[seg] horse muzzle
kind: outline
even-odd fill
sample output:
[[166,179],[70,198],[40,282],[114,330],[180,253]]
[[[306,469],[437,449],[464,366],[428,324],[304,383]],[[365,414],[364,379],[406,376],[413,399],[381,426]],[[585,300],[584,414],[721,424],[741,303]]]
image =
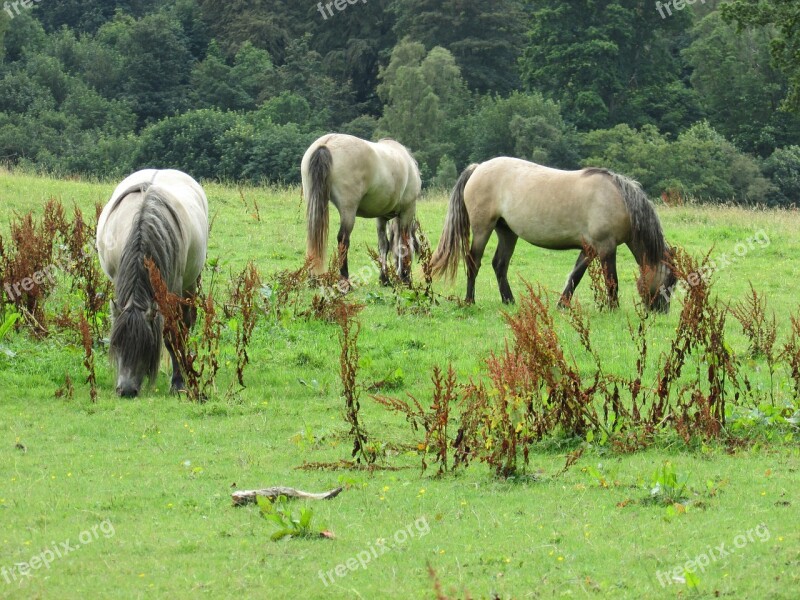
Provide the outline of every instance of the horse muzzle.
[[139,392],[139,388],[131,384],[123,384],[117,386],[116,391],[117,395],[124,398],[133,398],[137,396]]

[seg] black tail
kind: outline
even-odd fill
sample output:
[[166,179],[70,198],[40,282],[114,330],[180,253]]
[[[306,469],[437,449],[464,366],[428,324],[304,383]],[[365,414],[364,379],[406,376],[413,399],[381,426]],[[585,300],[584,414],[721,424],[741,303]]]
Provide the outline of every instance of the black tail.
[[466,260],[469,251],[470,233],[470,222],[464,199],[465,187],[478,165],[473,163],[462,172],[451,193],[444,229],[435,253],[432,258],[432,270],[434,277],[438,278],[444,276],[449,280],[454,279],[457,273],[459,263],[462,257]]

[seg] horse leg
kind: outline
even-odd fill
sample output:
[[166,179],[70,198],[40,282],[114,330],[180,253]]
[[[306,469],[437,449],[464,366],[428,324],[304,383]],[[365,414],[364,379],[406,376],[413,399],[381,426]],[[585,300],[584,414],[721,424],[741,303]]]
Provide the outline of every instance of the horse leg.
[[389,250],[389,243],[386,229],[387,223],[387,219],[381,217],[376,218],[377,224],[377,229],[380,265],[380,283],[384,286],[388,286],[390,282],[386,270],[386,263]]
[[604,276],[606,280],[609,308],[614,309],[619,308],[618,293],[618,277],[616,265],[616,248],[612,252],[601,259]]
[[415,248],[414,244],[415,238],[414,226],[415,228],[414,213],[409,215],[401,215],[398,219],[398,225],[399,239],[396,248],[399,274],[401,281],[407,285],[411,285],[411,275],[412,261]]
[[171,381],[170,392],[173,393],[178,393],[185,390],[185,384],[178,360],[176,356],[175,350],[170,342],[166,341],[166,346],[171,359],[173,372]]
[[474,304],[475,300],[475,283],[480,267],[483,254],[494,226],[491,226],[482,231],[475,231],[473,228],[473,238],[470,251],[467,257],[467,289],[465,303],[470,304]]
[[500,220],[495,230],[498,237],[498,246],[492,262],[492,265],[496,275],[502,302],[506,304],[514,304],[514,298],[507,278],[507,274],[511,258],[513,254],[518,237],[508,226],[504,221]]
[[348,258],[348,254],[350,242],[350,238],[355,222],[355,215],[349,215],[341,214],[340,228],[337,236],[338,248],[339,248],[341,264],[340,273],[341,278],[345,280],[349,280]]
[[568,278],[565,288],[562,293],[558,306],[562,308],[569,306],[573,294],[581,280],[591,260],[582,249],[574,267]]

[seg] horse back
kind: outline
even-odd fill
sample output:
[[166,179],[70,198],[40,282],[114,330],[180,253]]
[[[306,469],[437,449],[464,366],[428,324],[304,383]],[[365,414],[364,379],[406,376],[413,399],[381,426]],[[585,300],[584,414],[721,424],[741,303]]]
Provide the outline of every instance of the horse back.
[[180,279],[184,290],[192,286],[201,272],[205,262],[208,236],[208,203],[206,195],[201,185],[188,175],[180,171],[146,169],[130,175],[117,186],[98,219],[97,234],[97,247],[103,269],[110,278],[114,280],[123,253],[145,200],[144,190],[151,187],[166,206],[162,216],[165,224],[173,229],[180,241],[179,262],[181,268]]

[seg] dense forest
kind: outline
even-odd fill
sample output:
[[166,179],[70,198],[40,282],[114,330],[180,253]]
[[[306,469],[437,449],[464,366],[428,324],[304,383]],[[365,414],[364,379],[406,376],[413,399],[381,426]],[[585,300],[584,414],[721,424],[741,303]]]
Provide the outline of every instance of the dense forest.
[[373,139],[390,136],[406,144],[416,154],[426,185],[449,186],[463,166],[499,155],[512,155],[556,167],[606,166],[640,180],[651,195],[781,205],[796,203],[800,197],[799,7],[790,0],[662,2],[623,0],[336,0],[24,0],[4,3],[0,16],[0,163],[61,175],[116,178],[143,166],[178,167],[200,178],[258,182],[298,182],[301,153],[320,134],[334,130]]

